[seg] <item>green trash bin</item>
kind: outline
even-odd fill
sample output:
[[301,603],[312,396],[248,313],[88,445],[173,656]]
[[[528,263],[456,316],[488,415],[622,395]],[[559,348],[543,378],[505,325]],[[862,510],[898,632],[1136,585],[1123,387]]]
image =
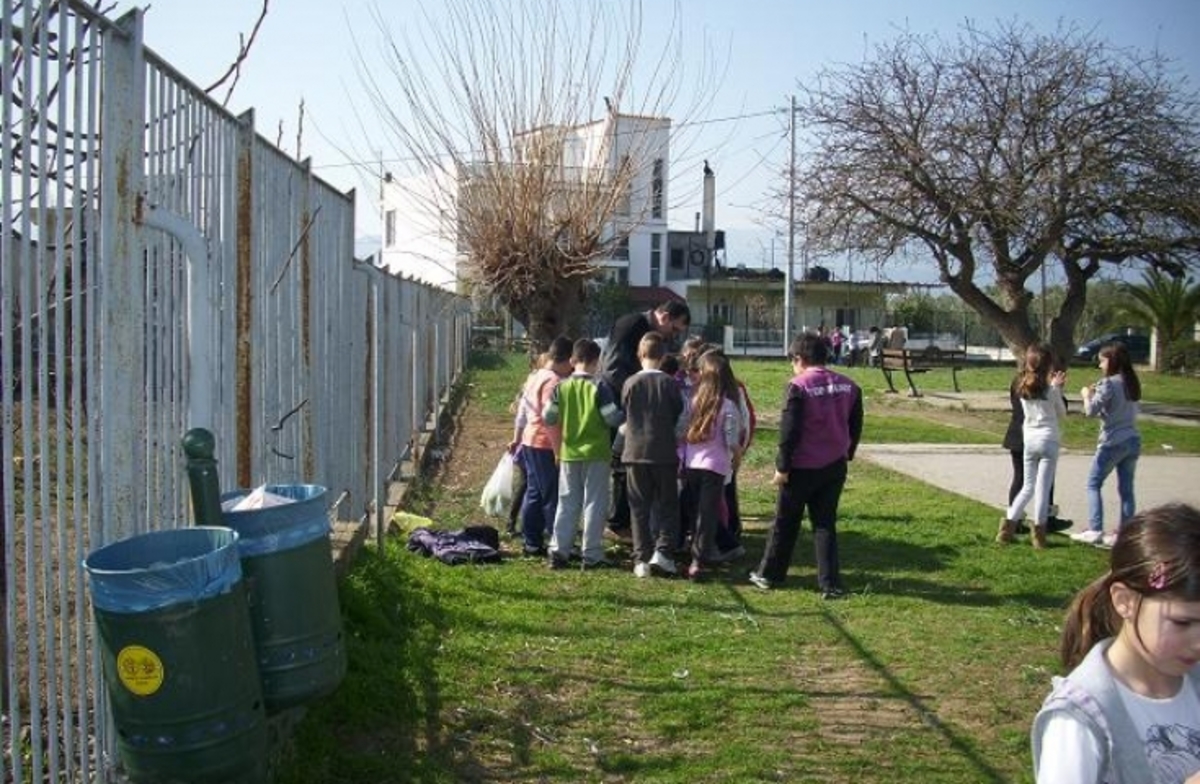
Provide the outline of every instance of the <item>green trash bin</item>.
[[267,781],[267,722],[255,660],[247,593],[238,558],[236,532],[222,527],[194,527],[139,535],[95,549],[82,564],[88,574],[104,673],[117,735],[118,752],[129,778],[137,783],[256,784]]
[[281,484],[265,486],[268,493],[290,499],[292,503],[234,512],[228,508],[250,491],[237,489],[222,497],[222,523],[239,533],[239,553],[250,596],[250,612],[257,651],[258,668],[268,714],[301,705],[333,692],[346,674],[346,658],[335,574],[333,570],[329,518],[326,502],[326,488],[317,485]]

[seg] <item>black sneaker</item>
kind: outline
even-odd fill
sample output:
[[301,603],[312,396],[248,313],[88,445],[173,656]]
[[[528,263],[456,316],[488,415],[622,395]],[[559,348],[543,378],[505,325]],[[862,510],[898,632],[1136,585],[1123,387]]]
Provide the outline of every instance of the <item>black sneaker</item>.
[[821,598],[828,601],[839,600],[847,597],[848,593],[843,588],[837,587],[822,589],[821,592]]
[[568,568],[569,564],[568,560],[562,558],[556,555],[550,555],[547,561],[548,568],[552,570],[562,570]]
[[1048,533],[1057,533],[1068,530],[1074,527],[1074,521],[1053,516],[1047,518],[1047,524],[1046,528]]
[[612,568],[614,564],[610,561],[604,558],[600,558],[592,560],[582,560],[582,569],[585,571],[599,569]]
[[548,552],[546,547],[532,547],[525,546],[523,549],[523,556],[527,558],[539,559],[547,557]]

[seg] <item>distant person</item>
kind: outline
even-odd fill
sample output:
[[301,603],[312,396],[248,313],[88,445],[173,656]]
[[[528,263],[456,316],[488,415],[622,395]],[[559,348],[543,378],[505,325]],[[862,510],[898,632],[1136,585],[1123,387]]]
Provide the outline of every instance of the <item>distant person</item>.
[[841,326],[839,325],[830,333],[829,337],[832,354],[832,360],[833,364],[842,364],[843,358],[843,350],[845,341],[845,337]]
[[558,503],[548,553],[550,567],[557,569],[567,566],[579,521],[582,514],[582,564],[585,569],[609,565],[604,556],[603,533],[609,493],[609,466],[611,458],[610,429],[619,426],[624,418],[611,388],[598,376],[600,349],[595,340],[581,339],[575,342],[571,359],[574,372],[556,386],[544,411],[545,423],[561,427],[561,441]]
[[1200,784],[1200,605],[1200,511],[1181,503],[1149,509],[1128,519],[1113,544],[1109,570],[1078,593],[1071,604],[1062,630],[1061,657],[1068,676],[1054,679],[1053,689],[1033,721],[1031,736],[1034,772],[1037,784],[1103,784],[1107,782],[1158,784]]
[[882,350],[884,342],[884,337],[878,326],[870,326],[869,331],[868,358],[870,367],[878,367],[881,363]]
[[[660,366],[666,354],[665,340],[659,332],[648,332],[640,341],[638,353],[642,369],[627,380],[621,396],[627,421],[621,426],[623,434],[622,460],[628,473],[628,492],[636,577],[643,578],[653,573],[672,575],[678,573],[673,558],[679,522],[678,458],[675,446],[687,423],[684,401],[676,380],[661,371]],[[651,518],[658,528],[652,534]]]
[[1005,517],[1001,519],[996,541],[1005,545],[1013,541],[1018,522],[1030,500],[1034,500],[1032,535],[1033,548],[1045,549],[1050,499],[1050,489],[1053,485],[1061,443],[1060,424],[1066,413],[1062,390],[1067,374],[1055,368],[1052,351],[1048,345],[1034,344],[1026,349],[1022,370],[1014,386],[1022,409],[1023,475],[1022,487],[1007,509]]
[[888,330],[886,348],[893,350],[905,349],[907,341],[907,328],[900,326],[895,326]]
[[1072,535],[1072,539],[1093,545],[1110,546],[1116,537],[1116,532],[1105,535],[1101,488],[1108,475],[1116,469],[1120,511],[1119,529],[1135,512],[1134,476],[1141,446],[1140,434],[1136,427],[1141,391],[1140,381],[1131,362],[1127,347],[1122,342],[1112,342],[1099,351],[1098,364],[1103,376],[1097,383],[1081,388],[1084,414],[1089,417],[1100,417],[1101,423],[1097,447],[1087,479],[1088,513],[1088,529]]
[[[626,380],[641,369],[638,352],[641,337],[653,331],[669,342],[686,332],[690,324],[690,311],[686,303],[678,300],[670,300],[659,305],[651,311],[631,313],[617,319],[610,331],[609,337],[601,357],[601,376],[618,395],[622,394]],[[630,520],[625,471],[618,454],[614,449],[611,480],[612,495],[609,512],[608,527],[617,537],[626,538],[630,535]]]
[[521,522],[524,555],[542,558],[546,554],[546,540],[552,528],[558,502],[558,473],[557,458],[560,445],[560,428],[544,421],[542,414],[561,378],[569,372],[572,344],[565,336],[553,340],[541,366],[530,373],[523,387],[517,420],[520,432],[516,433],[526,482],[526,490],[521,510]]
[[853,460],[861,436],[863,421],[862,390],[850,379],[826,368],[829,357],[827,342],[811,332],[794,340],[789,350],[795,376],[788,385],[779,428],[779,441],[773,482],[779,489],[775,518],[758,571],[750,572],[751,583],[764,590],[782,585],[789,567],[806,508],[813,524],[819,589],[824,599],[838,599],[846,594],[841,579],[836,526],[839,500],[847,478],[848,461]]

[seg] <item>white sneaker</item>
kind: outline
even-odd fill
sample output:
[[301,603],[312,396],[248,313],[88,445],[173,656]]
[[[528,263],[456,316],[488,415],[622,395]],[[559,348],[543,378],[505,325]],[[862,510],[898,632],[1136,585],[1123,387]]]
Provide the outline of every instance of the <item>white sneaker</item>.
[[1104,536],[1103,531],[1096,531],[1088,529],[1083,531],[1072,533],[1068,536],[1071,540],[1086,544],[1095,545],[1102,543]]
[[670,558],[657,551],[653,555],[649,563],[650,568],[666,575],[673,576],[677,574],[677,569],[674,561]]
[[633,573],[636,578],[649,578],[651,572],[649,563],[639,562],[634,565]]
[[1110,532],[1103,535],[1100,541],[1096,542],[1096,546],[1105,549],[1111,549],[1114,545],[1118,536],[1118,532]]

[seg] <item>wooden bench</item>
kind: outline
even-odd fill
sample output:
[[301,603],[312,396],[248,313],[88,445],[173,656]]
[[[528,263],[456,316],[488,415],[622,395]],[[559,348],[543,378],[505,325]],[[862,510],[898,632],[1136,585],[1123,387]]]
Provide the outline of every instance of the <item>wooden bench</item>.
[[880,358],[880,366],[888,384],[888,393],[898,393],[893,381],[893,371],[903,370],[909,386],[911,398],[922,396],[913,379],[913,375],[935,369],[948,368],[952,371],[952,379],[955,392],[961,392],[957,376],[958,370],[966,364],[966,351],[959,349],[946,350],[930,344],[927,348],[917,350],[903,349],[883,349]]

